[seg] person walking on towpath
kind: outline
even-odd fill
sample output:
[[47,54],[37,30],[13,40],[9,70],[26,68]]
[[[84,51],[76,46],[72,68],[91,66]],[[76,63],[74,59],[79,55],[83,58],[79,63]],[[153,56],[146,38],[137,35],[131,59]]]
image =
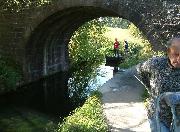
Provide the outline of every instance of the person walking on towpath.
[[[145,62],[138,65],[137,67],[137,71],[141,80],[146,86],[150,95],[149,101],[148,104],[148,116],[150,123],[152,131],[153,132],[155,132],[155,104],[157,97],[161,94],[165,92],[179,92],[180,90],[180,37],[176,37],[168,41],[167,46],[167,56],[161,57],[154,57],[150,59]],[[162,110],[160,114],[160,122],[161,122],[160,126],[163,131],[161,132],[170,132],[171,123],[172,119],[172,116],[170,108],[165,102],[166,101],[162,101],[160,105],[161,110]]]

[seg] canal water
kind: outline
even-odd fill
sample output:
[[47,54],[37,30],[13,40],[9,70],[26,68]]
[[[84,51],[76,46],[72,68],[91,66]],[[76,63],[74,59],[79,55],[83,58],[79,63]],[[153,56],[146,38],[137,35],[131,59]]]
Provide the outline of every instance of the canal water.
[[[33,126],[37,125],[38,126],[37,122],[44,122],[47,124],[42,118],[46,117],[46,119],[55,121],[59,122],[61,120],[66,116],[73,110],[78,107],[82,105],[92,91],[97,89],[104,84],[108,80],[113,77],[113,73],[117,71],[117,68],[110,67],[103,64],[98,67],[96,66],[81,66],[77,69],[74,69],[69,72],[60,72],[56,74],[40,80],[21,87],[18,91],[14,92],[10,92],[4,95],[0,96],[0,131],[12,130],[17,126],[12,124],[19,121],[26,126],[28,125],[23,123],[25,121],[29,123]],[[41,118],[37,121],[36,115]],[[34,119],[31,118],[35,113]],[[34,129],[37,130],[39,129]]]

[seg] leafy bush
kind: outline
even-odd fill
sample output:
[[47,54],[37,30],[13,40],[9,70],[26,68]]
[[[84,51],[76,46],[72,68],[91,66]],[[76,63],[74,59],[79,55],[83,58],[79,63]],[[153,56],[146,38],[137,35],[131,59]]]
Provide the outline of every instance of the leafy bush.
[[17,12],[24,9],[25,8],[27,8],[31,6],[35,6],[38,7],[44,5],[50,4],[52,1],[53,0],[8,0],[0,2],[0,9],[5,10],[11,11],[13,12]]
[[149,98],[150,95],[149,94],[147,90],[148,89],[144,89],[144,91],[142,95],[142,98],[145,103],[146,101],[146,99]]
[[81,105],[85,103],[84,102],[88,97],[90,95],[91,91],[93,91],[99,87],[94,85],[92,89],[92,83],[93,85],[95,81],[96,83],[96,79],[95,79],[98,73],[98,72],[97,68],[103,63],[101,62],[85,62],[87,63],[80,65],[82,64],[76,64],[70,69],[71,73],[68,81],[68,93],[73,107],[75,108],[79,106],[83,106]]
[[22,76],[22,75],[17,64],[15,64],[15,62],[6,57],[0,57],[0,92],[7,91],[11,90],[16,88],[16,85],[19,80],[20,82],[20,80]]
[[118,28],[127,29],[130,24],[130,21],[126,20],[128,19],[124,19],[117,17],[101,17],[103,18],[100,18],[105,24],[108,28],[109,27]]
[[99,22],[99,19],[96,19],[86,23],[77,30],[72,37],[69,44],[69,54],[71,62],[71,64],[79,63],[84,62],[90,61],[91,62],[95,60],[103,61],[104,57],[104,53],[110,42],[105,36],[104,38],[104,33],[105,33],[107,29],[106,28],[102,22]]
[[60,132],[104,132],[108,131],[108,126],[105,120],[105,116],[104,118],[103,113],[101,102],[100,100],[101,94],[97,91],[92,94],[91,95],[87,100],[84,105],[80,108],[75,109],[72,113],[74,113],[63,120],[65,121],[61,124],[60,123],[57,131]]
[[152,57],[153,56],[161,56],[165,54],[162,52],[157,52],[153,51],[153,50],[150,43],[149,42],[143,35],[140,31],[134,24],[130,24],[129,28],[130,32],[135,38],[139,40],[137,44],[137,41],[136,43],[132,42],[129,42],[129,52],[127,56],[125,56],[125,60],[121,65],[120,63],[120,67],[124,68],[128,68],[134,66],[132,65],[136,65],[141,62],[147,60],[147,59]]
[[139,39],[144,38],[143,33],[132,23],[131,23],[128,28],[129,29],[131,34],[136,38],[141,38]]

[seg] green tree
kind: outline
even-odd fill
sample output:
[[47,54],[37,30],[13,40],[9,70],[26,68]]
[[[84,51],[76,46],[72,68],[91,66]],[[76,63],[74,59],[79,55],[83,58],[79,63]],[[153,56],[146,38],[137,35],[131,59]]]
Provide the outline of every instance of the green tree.
[[96,19],[86,23],[77,30],[72,37],[69,44],[69,54],[71,62],[71,64],[79,63],[84,62],[91,61],[89,62],[96,61],[102,61],[104,56],[104,53],[110,42],[105,36],[104,38],[104,34],[106,31],[107,30],[104,23],[99,20],[101,19]]
[[104,17],[100,19],[106,24],[106,26],[110,27],[117,28],[127,29],[130,24],[130,22],[128,20],[117,17]]

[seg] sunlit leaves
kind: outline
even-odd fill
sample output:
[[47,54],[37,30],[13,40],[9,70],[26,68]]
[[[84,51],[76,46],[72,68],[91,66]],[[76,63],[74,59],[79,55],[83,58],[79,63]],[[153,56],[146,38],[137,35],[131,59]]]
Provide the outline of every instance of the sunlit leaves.
[[4,1],[0,3],[0,9],[5,10],[16,12],[20,11],[21,10],[25,9],[31,6],[37,7],[40,6],[51,3],[52,0],[8,0]]
[[58,132],[106,132],[108,129],[108,127],[104,117],[103,114],[101,103],[99,96],[99,94],[94,94],[94,96],[91,96],[85,103],[81,108],[77,108],[73,113],[74,113],[73,115],[69,116],[64,120],[63,124],[59,124]]
[[92,61],[98,59],[102,59],[104,52],[103,53],[103,49],[105,46],[106,48],[109,43],[108,39],[104,37],[104,34],[106,30],[104,23],[100,22],[98,18],[97,20],[93,20],[89,22],[86,23],[75,32],[70,41],[69,47],[69,51],[71,62],[74,63],[85,61]]
[[143,35],[141,31],[140,33],[140,31],[132,22],[129,26],[129,30],[130,30],[132,35],[137,38],[141,38],[139,39],[143,38]]
[[69,96],[73,105],[74,106],[76,107],[82,105],[89,95],[90,92],[98,88],[98,86],[92,88],[92,83],[95,83],[97,74],[98,71],[96,70],[98,66],[102,63],[98,61],[96,62],[88,62],[80,64],[75,64],[71,70],[72,73],[68,81],[68,90]]
[[153,51],[152,47],[148,40],[143,36],[142,32],[140,32],[140,31],[134,24],[130,24],[129,29],[130,32],[134,37],[135,38],[139,40],[138,43],[129,42],[129,51],[128,55],[127,55],[125,60],[120,66],[120,67],[127,68],[131,67],[138,64],[139,63],[148,59],[149,58],[151,58],[153,56],[161,56],[165,54],[162,52],[157,52]]
[[116,17],[104,17],[100,19],[102,20],[101,21],[105,23],[105,25],[109,27],[118,28],[127,29],[130,23],[130,21],[128,21],[128,20]]

